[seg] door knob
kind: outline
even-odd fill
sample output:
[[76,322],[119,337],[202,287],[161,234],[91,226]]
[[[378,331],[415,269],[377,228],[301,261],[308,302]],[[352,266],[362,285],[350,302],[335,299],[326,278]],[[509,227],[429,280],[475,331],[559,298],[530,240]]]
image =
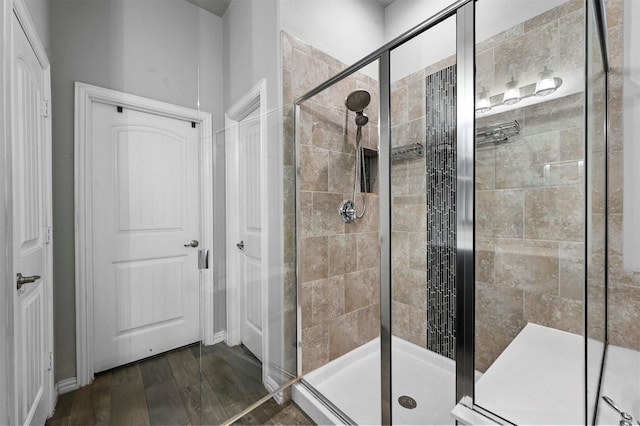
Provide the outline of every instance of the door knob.
[[242,251],[244,251],[245,245],[244,246],[244,241],[240,241],[240,242],[236,244],[237,248]]
[[197,240],[191,240],[188,244],[184,244],[184,247],[188,247],[195,248],[199,246],[199,241]]
[[24,276],[20,273],[18,273],[17,276],[17,289],[19,290],[21,289],[23,285],[35,282],[41,278],[42,277],[38,275],[28,276]]

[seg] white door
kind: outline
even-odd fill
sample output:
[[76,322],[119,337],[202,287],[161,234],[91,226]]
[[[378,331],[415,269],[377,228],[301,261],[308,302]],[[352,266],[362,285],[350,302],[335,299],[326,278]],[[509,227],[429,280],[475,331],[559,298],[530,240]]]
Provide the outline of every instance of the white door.
[[43,424],[51,409],[50,405],[52,385],[51,370],[51,278],[48,267],[51,252],[47,235],[51,217],[50,208],[49,150],[43,109],[47,74],[43,70],[15,14],[13,18],[14,58],[12,93],[13,209],[13,231],[14,275],[17,281],[10,285],[18,287],[17,274],[22,274],[25,284],[15,292],[15,392],[17,408],[17,423],[22,424]]
[[262,153],[261,122],[258,108],[254,112],[239,122],[238,135],[239,160],[240,206],[239,223],[241,244],[240,277],[242,343],[257,357],[262,360],[263,316],[263,300],[262,293],[263,289],[262,240],[262,218],[263,212],[261,203],[262,195],[262,181],[261,158]]
[[114,105],[93,103],[91,120],[92,214],[92,233],[94,333],[94,371],[98,372],[195,342],[200,340],[199,323],[199,275],[197,258],[198,248],[188,245],[192,241],[201,241],[200,219],[198,130],[189,122],[124,108],[120,113]]

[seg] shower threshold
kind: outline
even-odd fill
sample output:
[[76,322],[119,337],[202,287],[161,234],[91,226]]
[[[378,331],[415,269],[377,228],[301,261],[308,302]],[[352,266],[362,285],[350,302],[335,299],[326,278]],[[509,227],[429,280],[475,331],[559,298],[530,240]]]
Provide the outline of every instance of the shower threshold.
[[[455,404],[455,362],[447,358],[394,336],[392,340],[393,401],[392,414],[394,424],[430,424],[451,425],[455,423],[450,413]],[[305,375],[305,381],[332,403],[358,425],[381,424],[380,387],[380,340],[377,338]],[[342,420],[325,407],[304,385],[296,384],[293,391],[293,400],[318,424],[344,424]],[[400,405],[398,399],[403,396],[408,396],[416,401],[415,408],[406,408]]]

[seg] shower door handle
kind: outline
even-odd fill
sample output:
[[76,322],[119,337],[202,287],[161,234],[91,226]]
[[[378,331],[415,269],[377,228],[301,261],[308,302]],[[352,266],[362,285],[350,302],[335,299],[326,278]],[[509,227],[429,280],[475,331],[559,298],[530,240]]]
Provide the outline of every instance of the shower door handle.
[[245,246],[244,241],[240,241],[240,242],[236,244],[237,248],[241,251],[244,251],[245,250]]

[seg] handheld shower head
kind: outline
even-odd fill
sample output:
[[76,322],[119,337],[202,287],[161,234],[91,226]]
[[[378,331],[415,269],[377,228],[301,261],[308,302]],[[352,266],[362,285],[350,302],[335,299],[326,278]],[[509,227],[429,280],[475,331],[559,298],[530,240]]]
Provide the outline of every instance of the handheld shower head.
[[355,122],[357,126],[361,127],[367,124],[369,120],[368,116],[362,111],[357,111],[356,114]]

